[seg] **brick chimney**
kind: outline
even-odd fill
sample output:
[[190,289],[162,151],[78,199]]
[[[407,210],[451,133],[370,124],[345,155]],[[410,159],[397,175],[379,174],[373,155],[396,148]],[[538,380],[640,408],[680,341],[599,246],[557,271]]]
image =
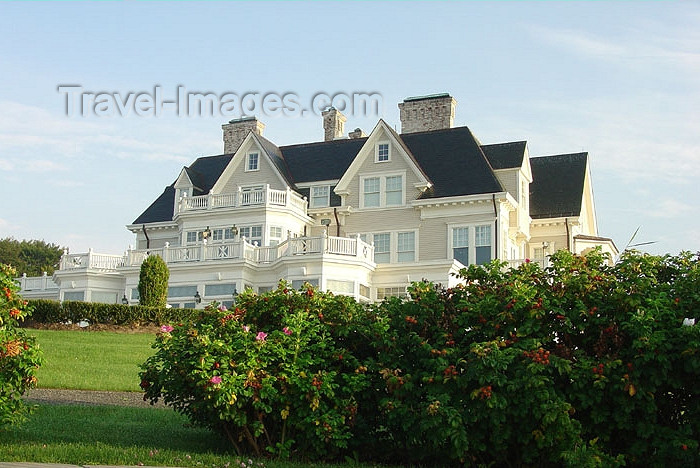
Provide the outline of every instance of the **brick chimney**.
[[262,122],[258,121],[256,117],[245,117],[237,119],[233,119],[226,124],[222,125],[224,146],[224,154],[235,153],[243,141],[251,131],[262,136],[265,126]]
[[453,124],[456,104],[456,100],[447,93],[405,98],[403,102],[398,104],[400,112],[401,128],[401,133],[413,133],[418,132],[452,128]]
[[354,139],[366,137],[367,136],[362,129],[358,128],[357,127],[354,131],[349,133],[348,136],[350,139]]
[[333,107],[331,107],[322,112],[324,132],[324,141],[329,141],[344,137],[344,126],[347,118],[339,111]]

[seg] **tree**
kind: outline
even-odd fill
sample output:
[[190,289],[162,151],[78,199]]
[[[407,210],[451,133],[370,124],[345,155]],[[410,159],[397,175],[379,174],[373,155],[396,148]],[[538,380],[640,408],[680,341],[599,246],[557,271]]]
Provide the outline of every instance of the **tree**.
[[25,240],[19,241],[13,238],[9,237],[0,239],[0,263],[4,263],[12,266],[20,274],[25,274],[28,276],[41,276],[45,271],[48,275],[52,275],[59,263],[63,252],[63,248],[55,244],[49,244],[42,240]]
[[138,289],[140,297],[139,303],[144,306],[159,307],[166,307],[169,273],[169,271],[166,264],[162,258],[156,255],[149,255],[141,265]]

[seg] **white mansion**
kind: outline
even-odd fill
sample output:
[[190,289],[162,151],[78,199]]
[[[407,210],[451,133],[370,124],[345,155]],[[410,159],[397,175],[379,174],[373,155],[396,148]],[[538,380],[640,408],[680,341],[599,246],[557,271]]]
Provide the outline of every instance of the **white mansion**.
[[236,119],[223,126],[224,154],[197,158],[127,228],[135,234],[136,247],[119,256],[95,253],[65,254],[53,277],[20,278],[23,296],[114,303],[137,303],[140,265],[147,255],[161,255],[170,269],[169,302],[173,307],[193,307],[214,300],[228,303],[245,287],[261,292],[272,289],[282,277],[298,288],[306,280],[322,289],[368,301],[404,294],[410,282],[425,279],[451,286],[458,281],[453,274],[465,265],[484,263],[496,258],[517,264],[528,258],[545,263],[548,254],[563,248],[579,254],[598,245],[614,256],[617,252],[613,240],[598,236],[587,152],[530,158],[526,141],[482,145],[467,127],[452,127],[456,101],[446,94],[409,98],[400,103],[401,134],[381,119],[367,136],[359,128],[345,136],[345,116],[332,107],[323,113],[324,141],[279,147],[262,136],[264,125],[255,118]]

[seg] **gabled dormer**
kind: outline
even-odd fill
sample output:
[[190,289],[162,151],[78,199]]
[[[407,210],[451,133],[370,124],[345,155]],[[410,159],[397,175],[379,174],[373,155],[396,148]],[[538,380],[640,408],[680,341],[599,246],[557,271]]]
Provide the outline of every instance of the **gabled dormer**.
[[398,134],[381,119],[371,133],[335,187],[335,193],[341,196],[343,206],[350,206],[358,210],[388,209],[396,207],[404,207],[411,201],[415,199],[432,184]]
[[210,191],[215,194],[234,193],[241,189],[269,185],[272,189],[283,190],[293,185],[288,173],[281,151],[272,143],[260,135],[250,132],[240,145],[232,158]]

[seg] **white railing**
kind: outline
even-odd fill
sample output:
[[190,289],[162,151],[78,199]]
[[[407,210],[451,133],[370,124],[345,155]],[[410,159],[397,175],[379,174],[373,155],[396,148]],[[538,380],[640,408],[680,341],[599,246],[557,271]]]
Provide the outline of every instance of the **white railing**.
[[168,263],[210,261],[237,259],[243,259],[258,264],[265,264],[272,263],[284,257],[310,255],[339,255],[353,257],[372,262],[374,253],[374,248],[357,237],[351,238],[345,238],[329,236],[291,238],[275,246],[259,246],[249,243],[244,237],[237,241],[224,243],[200,243],[196,245],[181,247],[172,247],[168,245],[160,249],[138,250],[128,250],[123,262],[127,266],[138,266],[150,255],[159,255]]
[[33,291],[54,290],[58,289],[58,285],[53,281],[52,277],[49,277],[45,271],[42,276],[32,277],[27,277],[25,273],[19,278],[16,279],[22,291]]
[[115,270],[119,267],[124,265],[125,259],[123,255],[115,255],[94,253],[91,248],[87,253],[75,254],[68,254],[65,250],[60,262],[60,270],[83,269],[94,269],[111,271]]
[[208,210],[220,208],[232,208],[252,206],[287,206],[305,213],[307,205],[307,200],[294,192],[288,187],[284,190],[271,189],[268,183],[263,188],[255,190],[243,190],[239,187],[237,192],[222,194],[211,194],[188,197],[181,197],[179,205],[179,212],[203,210]]

